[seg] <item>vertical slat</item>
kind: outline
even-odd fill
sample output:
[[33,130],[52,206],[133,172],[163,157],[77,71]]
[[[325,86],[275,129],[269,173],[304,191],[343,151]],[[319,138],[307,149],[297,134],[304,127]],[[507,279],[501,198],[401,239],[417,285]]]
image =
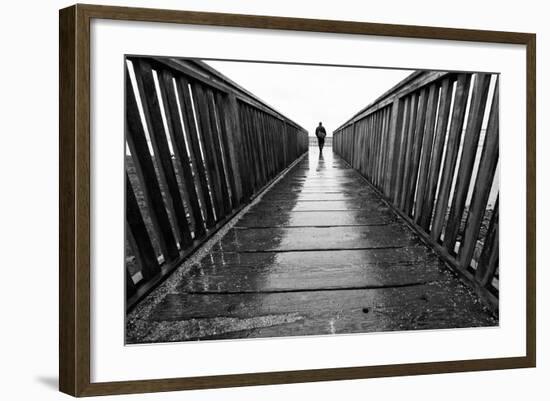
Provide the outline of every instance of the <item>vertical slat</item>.
[[378,175],[377,179],[378,183],[378,188],[381,190],[384,184],[383,180],[384,174],[384,165],[386,161],[386,144],[387,140],[386,135],[386,113],[387,109],[385,108],[380,111],[380,150],[378,153],[379,160],[378,165]]
[[261,187],[260,183],[261,179],[259,175],[259,167],[256,153],[254,143],[252,138],[255,133],[252,126],[249,106],[243,104],[243,107],[241,108],[243,121],[245,126],[245,135],[247,146],[248,155],[250,164],[249,165],[249,172],[252,176],[253,187],[254,191],[255,191]]
[[190,144],[190,149],[193,158],[192,161],[198,176],[198,182],[200,182],[202,204],[204,205],[204,210],[206,221],[206,227],[211,228],[215,224],[213,200],[209,191],[208,180],[208,174],[206,166],[201,153],[201,141],[197,129],[195,118],[193,114],[193,105],[189,86],[189,82],[185,77],[181,76],[177,78],[177,87],[179,99],[179,103],[182,108],[183,118],[186,123],[185,129],[190,129],[187,131]]
[[457,79],[457,83],[454,103],[451,120],[451,124],[448,136],[445,158],[437,200],[436,209],[430,235],[434,240],[439,241],[441,233],[445,220],[447,212],[450,191],[454,175],[455,167],[462,133],[462,129],[467,105],[470,82],[470,76],[466,74],[460,74]]
[[[351,161],[352,167],[357,168],[358,166],[359,149],[357,145],[352,148],[352,157]],[[352,143],[357,144],[357,140],[358,136],[356,130],[356,122],[352,122],[351,129]]]
[[137,85],[142,94],[144,114],[148,127],[151,138],[152,145],[157,158],[161,175],[164,179],[165,187],[168,193],[165,194],[165,198],[170,205],[182,244],[182,248],[190,245],[192,241],[191,232],[184,207],[183,201],[181,197],[175,172],[172,164],[170,151],[161,113],[161,101],[158,99],[151,66],[146,62],[142,60],[134,62]]
[[128,272],[128,268],[126,268],[126,275],[125,273],[126,279],[126,289],[125,294],[127,299],[128,298],[135,294],[137,290],[136,286],[134,283],[129,271]]
[[273,179],[275,169],[274,168],[274,163],[272,149],[273,151],[272,135],[272,131],[270,125],[272,121],[272,117],[262,112],[261,119],[262,128],[265,133],[265,142],[267,154],[266,153],[267,159],[267,170],[269,179]]
[[281,148],[280,144],[284,143],[286,145],[285,126],[286,125],[284,121],[278,120],[275,124],[274,141],[275,139],[275,152],[277,163],[277,168],[280,172],[286,164],[285,154],[285,150],[287,146],[283,146]]
[[419,169],[417,189],[414,212],[414,220],[417,225],[420,221],[421,211],[424,204],[425,191],[427,178],[429,170],[429,161],[431,157],[433,141],[435,123],[437,111],[439,89],[437,84],[432,84],[429,89],[428,101],[427,105],[424,132],[424,137],[422,143],[422,151]]
[[213,147],[214,157],[218,172],[218,176],[220,181],[221,197],[223,208],[223,216],[228,215],[232,209],[227,177],[226,168],[228,164],[224,154],[225,151],[222,137],[221,124],[217,109],[213,91],[209,89],[206,92],[206,100],[208,109],[208,113],[210,118],[211,136]]
[[248,140],[249,130],[248,121],[246,117],[246,107],[243,103],[237,102],[238,106],[237,110],[239,114],[239,119],[241,127],[241,137],[243,162],[245,167],[246,174],[242,174],[246,184],[245,188],[247,189],[246,194],[247,197],[251,196],[256,187],[256,180],[254,172],[254,163],[251,154],[249,139]]
[[195,82],[192,83],[193,97],[195,101],[196,112],[199,122],[200,132],[204,146],[203,150],[208,170],[208,175],[210,179],[210,187],[213,197],[217,220],[224,216],[224,205],[222,191],[222,184],[219,166],[217,151],[214,144],[214,128],[211,124],[211,115],[207,95],[204,90],[202,85]]
[[416,119],[418,107],[418,94],[411,94],[409,120],[407,126],[407,131],[406,145],[404,149],[405,154],[404,163],[403,179],[399,195],[399,204],[398,208],[401,210],[405,210],[406,201],[409,189],[409,183],[411,180],[411,171],[413,152],[414,133],[416,124]]
[[266,116],[264,112],[255,110],[255,126],[259,134],[257,140],[258,138],[260,162],[262,166],[263,176],[263,180],[262,184],[266,184],[271,178],[270,167],[270,152],[268,142],[268,129],[266,128],[265,121]]
[[222,120],[224,135],[224,144],[228,154],[228,158],[231,167],[232,185],[233,204],[236,208],[243,200],[243,188],[246,184],[243,182],[243,178],[246,173],[243,163],[243,156],[241,153],[242,146],[240,122],[237,102],[234,94],[224,96],[218,93],[217,97],[217,101],[222,111]]
[[126,209],[125,207],[126,218],[127,236],[133,252],[141,268],[142,275],[145,280],[149,280],[160,272],[159,266],[151,240],[148,233],[130,180],[126,172]]
[[186,145],[189,141],[185,134],[189,134],[191,130],[190,125],[190,119],[189,115],[191,111],[187,110],[183,102],[180,102],[181,110],[178,105],[173,78],[166,70],[159,74],[159,87],[162,99],[165,106],[165,112],[168,128],[172,135],[173,148],[180,171],[183,176],[182,183],[188,199],[190,211],[194,222],[194,234],[195,238],[199,238],[205,233],[205,229],[199,201],[199,197],[192,171],[192,165],[197,169],[196,158],[191,159],[187,151]]
[[369,172],[369,178],[374,185],[375,183],[375,177],[376,155],[376,138],[377,118],[377,114],[373,113],[371,118],[370,137],[370,143]]
[[400,136],[403,119],[403,115],[404,101],[397,97],[393,102],[391,108],[391,118],[389,136],[389,147],[388,166],[386,174],[386,184],[384,190],[385,196],[392,200],[392,194],[396,179],[397,160],[399,156]]
[[385,108],[385,113],[384,118],[385,124],[383,136],[384,136],[384,145],[381,175],[381,180],[380,189],[386,196],[386,188],[388,180],[387,173],[389,168],[388,165],[392,149],[390,126],[391,126],[392,108],[390,105]]
[[374,162],[373,180],[376,187],[379,187],[379,175],[381,159],[382,128],[383,122],[382,113],[380,110],[376,112],[376,125],[374,133],[375,133],[375,145]]
[[420,93],[419,98],[419,103],[413,139],[412,155],[410,163],[411,163],[409,173],[410,175],[407,188],[407,193],[404,206],[404,211],[407,215],[411,215],[412,211],[416,187],[417,187],[417,180],[424,133],[424,129],[428,96],[428,88],[423,88]]
[[425,193],[425,197],[420,218],[419,225],[428,232],[434,207],[435,198],[439,176],[441,169],[441,162],[443,158],[443,153],[448,124],[448,121],[452,99],[452,81],[448,78],[443,80],[441,87],[440,103],[439,104],[436,130],[430,162]]
[[357,133],[358,149],[357,160],[358,170],[362,170],[365,158],[365,141],[364,124],[365,120],[361,119],[355,123],[355,129]]
[[176,259],[179,254],[175,240],[172,231],[167,212],[163,201],[161,189],[156,175],[154,166],[148,146],[145,132],[141,122],[136,98],[134,95],[128,71],[126,71],[126,138],[135,164],[136,170],[142,186],[145,198],[148,204],[152,222],[158,237],[158,242],[166,262]]
[[452,205],[444,236],[444,244],[450,252],[454,252],[454,247],[464,211],[474,165],[487,99],[490,82],[490,74],[476,74],[475,82],[470,107],[461,156],[454,193]]
[[264,158],[264,152],[262,140],[262,132],[259,126],[258,122],[258,118],[259,112],[254,109],[250,109],[251,119],[251,124],[253,128],[254,136],[253,134],[252,139],[254,146],[255,151],[254,153],[256,157],[258,164],[258,169],[260,180],[260,188],[264,185],[267,180],[265,169]]
[[493,180],[498,161],[499,151],[499,97],[498,80],[494,91],[489,119],[482,153],[470,206],[464,236],[459,253],[460,264],[464,268],[468,267],[472,258],[480,228],[485,214]]
[[[289,130],[289,128],[287,122],[285,121],[282,128],[282,135],[286,144],[288,136]],[[285,145],[283,152],[283,161],[286,166],[290,157],[289,154],[290,149],[286,146]]]
[[258,124],[258,112],[255,108],[250,108],[250,120],[254,135],[251,138],[253,143],[254,151],[256,158],[258,167],[259,179],[259,186],[262,187],[266,180],[263,152],[263,148],[261,139],[262,133]]
[[401,128],[399,144],[396,159],[396,164],[395,183],[393,184],[392,195],[393,205],[399,206],[401,189],[403,185],[403,180],[404,174],[407,143],[409,125],[412,99],[411,96],[407,96],[404,101],[403,120]]
[[481,286],[485,287],[489,286],[498,266],[499,258],[499,200],[498,196],[495,205],[481,255],[479,259],[475,277]]

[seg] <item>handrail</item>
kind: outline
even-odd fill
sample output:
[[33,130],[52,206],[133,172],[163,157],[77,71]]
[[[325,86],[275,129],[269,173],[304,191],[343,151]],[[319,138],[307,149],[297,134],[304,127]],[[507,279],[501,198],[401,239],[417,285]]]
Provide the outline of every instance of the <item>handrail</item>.
[[201,60],[181,58],[161,57],[153,57],[155,61],[184,74],[192,76],[196,79],[202,81],[211,86],[215,87],[219,90],[226,93],[232,93],[240,100],[248,103],[290,124],[299,129],[306,131],[304,128],[281,113],[275,108],[235,82]]
[[358,170],[386,201],[452,268],[473,285],[494,310],[498,309],[498,180],[497,174],[499,135],[499,104],[498,75],[485,73],[462,73],[417,71],[356,114],[334,131],[333,149],[354,168]]
[[307,131],[252,94],[204,63],[194,60],[129,56],[126,67],[126,240],[126,296],[128,309],[132,307],[253,198],[268,184],[307,150],[308,142]]

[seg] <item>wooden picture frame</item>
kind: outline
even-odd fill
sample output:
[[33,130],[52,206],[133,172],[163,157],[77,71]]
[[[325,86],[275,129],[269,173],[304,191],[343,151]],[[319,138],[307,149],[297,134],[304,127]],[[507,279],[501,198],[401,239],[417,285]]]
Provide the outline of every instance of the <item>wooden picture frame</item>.
[[[536,362],[536,288],[535,265],[536,241],[536,140],[535,136],[536,104],[536,38],[534,34],[354,22],[150,9],[86,5],[79,4],[60,10],[59,21],[60,36],[59,103],[60,140],[59,191],[60,256],[59,331],[59,387],[62,392],[75,396],[87,396],[290,383],[473,371],[534,367]],[[526,111],[527,187],[526,200],[527,210],[526,223],[526,356],[517,357],[355,367],[224,375],[94,383],[90,381],[91,344],[90,321],[90,58],[90,23],[92,19],[102,19],[167,23],[334,33],[461,41],[469,41],[524,45],[526,49]]]

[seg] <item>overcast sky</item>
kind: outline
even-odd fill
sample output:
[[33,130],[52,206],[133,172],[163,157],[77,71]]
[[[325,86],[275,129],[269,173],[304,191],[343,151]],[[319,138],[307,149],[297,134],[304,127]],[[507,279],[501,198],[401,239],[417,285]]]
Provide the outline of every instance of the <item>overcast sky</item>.
[[332,137],[332,131],[395,84],[410,74],[411,70],[399,70],[347,67],[316,66],[224,61],[205,61],[211,66],[260,98],[283,114],[308,130],[311,136],[320,120],[327,130],[327,135]]

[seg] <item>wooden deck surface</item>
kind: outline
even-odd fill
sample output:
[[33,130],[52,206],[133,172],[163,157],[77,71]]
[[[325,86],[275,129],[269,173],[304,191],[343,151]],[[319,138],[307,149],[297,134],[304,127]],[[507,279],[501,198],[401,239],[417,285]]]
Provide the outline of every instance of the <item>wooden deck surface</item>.
[[177,282],[172,279],[169,290],[158,289],[142,302],[147,306],[136,308],[127,321],[127,343],[160,342],[191,340],[310,335],[404,330],[491,326],[498,324],[474,293],[449,271],[442,262],[396,215],[365,182],[362,177],[327,147],[322,158],[314,147],[309,153],[278,182],[245,214],[234,225],[200,262],[175,275]]

